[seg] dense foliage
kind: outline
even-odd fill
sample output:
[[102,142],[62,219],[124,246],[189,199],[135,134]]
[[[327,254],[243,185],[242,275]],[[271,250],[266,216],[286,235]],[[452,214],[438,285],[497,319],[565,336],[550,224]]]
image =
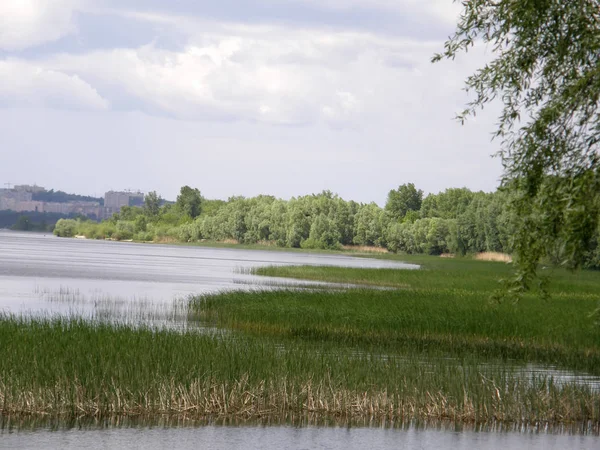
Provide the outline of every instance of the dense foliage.
[[65,203],[77,201],[93,202],[97,202],[101,205],[105,204],[104,203],[104,199],[100,197],[84,196],[83,195],[71,194],[61,191],[55,191],[53,189],[46,191],[36,192],[32,194],[32,199],[35,201],[51,202],[60,203]]
[[0,213],[0,228],[9,228],[21,231],[51,231],[58,220],[64,218],[75,217],[75,215],[67,215],[59,213],[35,212],[37,211],[23,212],[18,212],[10,210],[2,210]]
[[513,246],[520,269],[520,286],[527,288],[536,272],[537,262],[548,256],[559,259],[564,266],[575,268],[588,262],[590,247],[596,246],[600,207],[600,26],[600,2],[596,0],[473,0],[462,2],[463,8],[455,33],[447,42],[443,53],[433,59],[452,59],[476,45],[486,45],[493,50],[492,60],[468,78],[466,84],[467,90],[473,93],[472,100],[459,118],[463,120],[494,101],[502,105],[496,135],[502,142],[500,155],[505,169],[503,184],[513,192],[510,207],[519,221]]
[[[182,194],[176,203],[158,206],[157,196],[143,208],[125,207],[111,218],[99,224],[89,221],[63,220],[58,222],[54,232],[59,236],[85,235],[89,238],[108,238],[120,240],[197,242],[202,240],[221,241],[233,241],[245,244],[266,243],[286,247],[317,249],[336,249],[352,245],[381,247],[396,252],[435,254],[450,253],[464,254],[488,251],[510,253],[514,250],[513,241],[519,221],[506,206],[511,196],[501,191],[493,193],[473,192],[465,188],[447,190],[437,194],[431,194],[421,201],[419,192],[408,184],[391,192],[385,209],[374,203],[364,204],[345,200],[328,191],[316,194],[292,198],[288,201],[264,195],[251,198],[233,197],[227,201],[198,199],[199,192],[182,188]],[[596,240],[589,245],[586,261],[589,266],[600,266],[599,235],[596,231]],[[418,202],[398,202],[396,194],[403,191],[414,192]],[[417,204],[421,204],[419,210],[411,209]],[[200,214],[193,218],[189,212]]]

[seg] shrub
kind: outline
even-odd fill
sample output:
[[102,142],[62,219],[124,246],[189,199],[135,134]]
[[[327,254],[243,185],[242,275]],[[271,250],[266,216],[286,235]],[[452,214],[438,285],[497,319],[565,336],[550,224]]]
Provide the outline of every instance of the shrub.
[[135,228],[133,222],[119,220],[116,225],[116,229],[115,233],[113,233],[112,237],[117,240],[127,240],[132,239],[135,232]]
[[61,237],[72,237],[76,235],[78,226],[79,225],[77,221],[73,219],[60,219],[56,224],[54,230],[54,235]]

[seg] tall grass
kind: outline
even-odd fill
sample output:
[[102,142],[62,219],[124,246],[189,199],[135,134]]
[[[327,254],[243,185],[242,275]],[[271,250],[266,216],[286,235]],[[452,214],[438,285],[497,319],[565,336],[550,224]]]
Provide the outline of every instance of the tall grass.
[[[419,255],[374,254],[368,256],[371,258],[401,261],[422,266],[420,270],[372,269],[312,266],[281,266],[261,267],[253,269],[253,273],[260,275],[352,284],[359,284],[428,290],[435,289],[466,289],[486,296],[500,288],[499,280],[513,276],[515,271],[512,265],[500,262],[479,261],[468,257],[451,259]],[[540,267],[540,275],[551,278],[549,289],[552,296],[565,296],[587,294],[600,300],[600,271],[582,271],[574,272],[548,267]]]
[[203,296],[196,299],[190,310],[219,326],[246,331],[254,334],[356,346],[369,350],[380,349],[387,351],[408,350],[420,353],[442,352],[461,357],[470,354],[523,361],[537,361],[600,374],[600,330],[588,314],[595,301],[582,298],[575,301],[561,297],[545,304],[537,299],[527,298],[518,305],[508,304],[495,304],[468,291],[442,292],[400,290],[390,291],[352,289],[344,291],[312,291],[234,292]]
[[66,419],[78,417],[157,417],[164,415],[193,418],[220,417],[262,418],[269,417],[304,417],[310,414],[347,420],[401,421],[415,419],[448,419],[473,422],[494,420],[528,422],[547,421],[600,421],[600,393],[587,387],[561,386],[544,377],[532,380],[515,375],[510,369],[497,365],[482,368],[473,360],[424,362],[418,359],[389,357],[355,351],[340,346],[314,345],[300,341],[286,342],[285,348],[276,340],[252,337],[225,339],[189,333],[151,330],[78,321],[5,319],[0,322],[0,413],[5,416],[51,416]]
[[190,306],[191,311],[221,326],[274,336],[361,346],[369,348],[408,349],[417,352],[440,351],[454,355],[474,354],[524,361],[538,361],[600,374],[600,329],[590,313],[598,307],[600,296],[600,274],[596,272],[569,273],[565,271],[554,271],[550,300],[544,300],[534,294],[527,295],[517,303],[492,301],[491,296],[498,287],[498,279],[509,273],[510,267],[505,264],[484,262],[463,259],[449,260],[420,258],[418,262],[425,265],[423,270],[369,269],[306,266],[294,267],[270,267],[254,269],[255,274],[350,284],[385,286],[397,289],[385,290],[359,289],[300,292],[291,290],[285,291],[240,293],[232,292],[198,297]]

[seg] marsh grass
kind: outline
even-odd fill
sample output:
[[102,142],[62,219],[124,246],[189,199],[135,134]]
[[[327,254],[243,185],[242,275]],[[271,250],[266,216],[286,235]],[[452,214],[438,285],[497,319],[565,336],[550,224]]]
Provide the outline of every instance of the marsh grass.
[[[595,272],[571,273],[559,270],[547,270],[552,279],[550,300],[543,300],[535,291],[523,297],[518,303],[494,301],[492,295],[499,287],[498,279],[511,275],[511,266],[501,262],[483,262],[468,258],[444,259],[419,256],[401,259],[422,265],[420,270],[371,269],[303,266],[295,267],[283,266],[252,269],[254,274],[350,285],[364,285],[369,288],[301,291],[289,289],[265,292],[228,292],[197,297],[190,302],[190,313],[223,328],[242,331],[245,335],[281,340],[285,346],[298,342],[314,346],[320,355],[326,347],[335,352],[352,347],[356,353],[387,360],[427,361],[418,373],[421,380],[444,380],[445,386],[432,389],[427,384],[416,387],[414,394],[425,393],[432,402],[422,408],[441,418],[449,415],[458,420],[467,421],[493,417],[508,421],[532,416],[525,411],[535,404],[542,410],[549,411],[546,400],[524,396],[508,387],[523,382],[523,376],[514,371],[514,367],[535,365],[556,367],[586,373],[589,380],[600,375],[600,330],[590,312],[597,308],[600,292],[599,274]],[[439,411],[449,404],[447,398],[456,399],[458,385],[466,397],[494,395],[505,405],[509,403],[515,407],[501,415],[496,408],[490,416],[490,405],[479,401],[463,401],[460,411],[452,405],[452,413]],[[557,387],[550,368],[530,378],[532,390],[542,385]],[[463,385],[464,380],[476,373],[480,375],[480,384]],[[398,396],[414,406],[416,399],[405,390]],[[561,382],[561,395],[578,386]],[[567,416],[553,415],[552,422],[568,422]],[[499,371],[487,376],[483,368],[491,365]],[[427,413],[421,410],[415,415],[427,417]],[[381,255],[387,259],[397,259],[394,255]],[[370,289],[374,286],[390,288],[386,290]],[[576,398],[582,394],[570,391]],[[459,366],[463,372],[453,372]]]
[[367,350],[384,349],[388,352],[411,350],[420,354],[443,352],[458,357],[474,354],[480,357],[492,357],[521,361],[538,361],[600,375],[600,330],[586,313],[595,300],[559,298],[543,305],[536,299],[528,298],[516,306],[512,304],[495,304],[466,291],[433,293],[429,291],[417,292],[406,290],[387,291],[350,289],[346,291],[314,291],[232,292],[198,298],[189,310],[217,326],[240,330],[259,336],[263,335],[316,342],[328,342],[340,345],[358,346]]
[[[273,266],[254,268],[251,272],[257,275],[354,284],[379,285],[383,284],[394,287],[410,287],[414,289],[428,289],[459,288],[472,290],[482,293],[492,292],[500,287],[499,280],[511,277],[514,273],[514,268],[511,263],[479,261],[470,257],[456,258],[441,258],[433,256],[384,254],[371,254],[369,258],[397,261],[419,265],[421,270],[373,269],[315,266]],[[571,272],[542,265],[539,270],[540,275],[551,278],[550,294],[594,294],[600,299],[600,271],[583,271]],[[368,255],[355,255],[360,258]]]
[[190,312],[213,322],[218,326],[246,331],[254,334],[358,346],[366,348],[383,348],[387,351],[410,349],[418,353],[440,351],[456,356],[475,354],[481,357],[494,357],[524,362],[537,361],[600,375],[600,331],[591,312],[598,307],[600,296],[600,274],[593,272],[570,273],[565,271],[553,271],[550,300],[543,300],[534,293],[524,296],[519,303],[492,301],[492,295],[498,288],[498,279],[511,273],[511,266],[504,264],[461,259],[446,260],[420,257],[416,261],[424,267],[420,270],[372,269],[304,266],[267,267],[254,269],[254,274],[335,283],[386,286],[394,290],[350,289],[346,290],[297,292],[290,290],[245,293],[233,292],[198,297],[190,306]]
[[4,417],[59,417],[63,419],[87,417],[153,417],[166,416],[196,419],[211,417],[233,417],[249,419],[319,416],[348,421],[373,421],[384,422],[423,419],[475,422],[488,421],[550,422],[599,421],[600,417],[600,394],[587,386],[557,385],[551,377],[527,378],[516,376],[512,369],[498,366],[483,368],[468,360],[452,362],[440,360],[426,364],[409,358],[381,357],[367,353],[358,354],[351,349],[326,344],[317,346],[299,341],[287,342],[284,347],[275,339],[250,337],[226,339],[166,330],[161,331],[72,320],[32,320],[5,318],[0,323],[0,409]]

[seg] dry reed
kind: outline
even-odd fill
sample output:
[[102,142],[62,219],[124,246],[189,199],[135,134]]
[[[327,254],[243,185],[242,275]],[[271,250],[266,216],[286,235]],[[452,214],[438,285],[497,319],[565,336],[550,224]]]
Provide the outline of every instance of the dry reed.
[[198,379],[188,385],[178,384],[174,380],[160,384],[147,392],[133,392],[121,389],[118,385],[106,386],[106,390],[100,394],[89,393],[75,380],[66,380],[52,387],[15,391],[0,382],[0,415],[7,417],[58,417],[62,418],[139,417],[158,417],[165,416],[199,420],[211,417],[248,420],[275,419],[283,417],[304,417],[312,415],[336,420],[366,422],[401,422],[415,420],[447,420],[466,423],[502,421],[509,423],[559,423],[592,422],[600,425],[600,393],[587,392],[584,396],[571,388],[561,389],[542,387],[524,390],[517,401],[512,397],[504,399],[505,391],[494,386],[488,390],[487,398],[475,398],[465,391],[462,398],[454,398],[442,392],[390,393],[386,391],[358,392],[333,386],[325,380],[319,382],[309,381],[300,384],[287,380],[252,383],[245,376],[235,383],[222,383]]
[[512,262],[512,257],[507,254],[496,252],[483,252],[475,255],[473,259],[481,261],[504,262],[508,263]]
[[382,247],[373,246],[355,245],[346,245],[342,246],[342,248],[347,251],[365,253],[389,253],[387,249]]

